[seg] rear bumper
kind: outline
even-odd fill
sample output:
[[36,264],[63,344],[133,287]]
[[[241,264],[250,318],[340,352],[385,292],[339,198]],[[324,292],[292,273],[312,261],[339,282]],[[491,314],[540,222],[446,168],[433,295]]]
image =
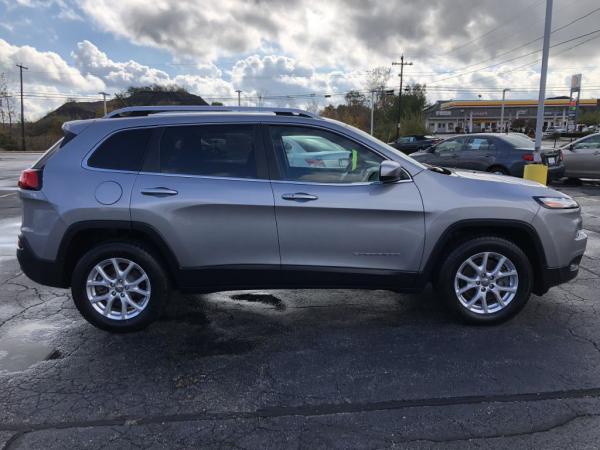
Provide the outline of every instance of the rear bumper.
[[560,165],[553,166],[549,166],[548,169],[548,182],[552,181],[557,180],[564,177],[565,173],[565,168],[564,164],[560,164]]
[[540,278],[532,291],[537,295],[543,295],[552,287],[565,283],[577,277],[579,269],[579,265],[583,255],[580,255],[572,260],[569,266],[557,268],[544,268],[541,273]]
[[62,268],[57,262],[43,259],[36,256],[29,246],[26,240],[23,236],[19,236],[17,251],[16,255],[22,271],[30,279],[40,284],[53,287],[66,288],[68,285],[64,278]]

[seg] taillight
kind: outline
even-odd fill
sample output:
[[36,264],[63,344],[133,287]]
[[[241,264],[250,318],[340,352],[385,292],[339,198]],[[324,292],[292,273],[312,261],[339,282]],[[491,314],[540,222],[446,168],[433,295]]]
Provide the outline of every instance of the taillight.
[[561,161],[561,163],[564,159],[563,151],[561,150],[559,150],[559,161]]
[[22,189],[29,190],[41,190],[41,170],[37,169],[25,169],[21,174],[18,183],[18,187]]
[[530,153],[525,153],[523,154],[522,155],[522,159],[525,161],[534,161],[534,155]]

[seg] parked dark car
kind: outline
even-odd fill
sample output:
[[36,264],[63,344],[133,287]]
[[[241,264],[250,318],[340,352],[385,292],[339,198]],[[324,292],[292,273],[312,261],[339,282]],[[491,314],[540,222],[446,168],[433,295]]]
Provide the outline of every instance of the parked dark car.
[[[426,150],[410,155],[419,162],[437,166],[458,168],[483,171],[519,177],[523,176],[524,165],[534,161],[534,141],[515,133],[501,134],[486,134],[482,133],[449,138]],[[548,166],[548,181],[560,178],[564,175],[565,170],[562,151],[558,149],[542,149],[542,162]]]
[[419,135],[408,135],[399,137],[396,141],[389,144],[390,145],[406,154],[411,154],[415,152],[423,150],[442,141],[442,139],[433,136]]

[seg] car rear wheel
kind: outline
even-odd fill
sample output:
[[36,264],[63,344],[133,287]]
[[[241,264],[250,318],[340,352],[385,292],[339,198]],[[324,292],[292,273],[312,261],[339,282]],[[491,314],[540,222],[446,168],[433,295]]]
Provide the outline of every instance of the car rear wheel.
[[85,319],[96,327],[113,332],[129,332],[143,329],[159,317],[169,296],[169,282],[164,270],[156,258],[147,250],[141,246],[123,242],[112,242],[99,245],[89,250],[78,262],[72,276],[72,294],[76,306]]
[[532,270],[530,262],[522,250],[512,242],[502,238],[489,236],[477,238],[464,242],[456,247],[448,256],[442,266],[436,284],[437,289],[449,307],[468,323],[479,324],[490,324],[502,322],[511,318],[524,307],[530,296],[532,284]]

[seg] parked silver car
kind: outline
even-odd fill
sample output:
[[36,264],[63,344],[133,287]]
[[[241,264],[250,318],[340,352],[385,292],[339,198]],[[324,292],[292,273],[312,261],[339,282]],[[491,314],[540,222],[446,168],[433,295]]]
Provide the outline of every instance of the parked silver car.
[[564,158],[565,172],[565,176],[569,178],[583,178],[600,179],[600,133],[588,135],[562,147]]
[[[71,288],[76,307],[91,324],[116,333],[141,329],[156,319],[167,304],[172,289],[200,292],[240,289],[297,288],[339,288],[388,289],[414,293],[433,281],[436,294],[464,320],[475,323],[495,323],[512,317],[526,304],[531,292],[541,295],[553,286],[575,277],[586,246],[579,205],[566,195],[534,182],[492,174],[463,172],[424,166],[358,129],[299,110],[210,107],[133,107],[113,112],[102,119],[68,122],[63,127],[65,134],[32,168],[24,171],[19,182],[23,218],[17,253],[23,272],[32,279],[46,285]],[[283,145],[297,136],[313,136],[349,153],[348,163],[336,166],[295,164]]]

